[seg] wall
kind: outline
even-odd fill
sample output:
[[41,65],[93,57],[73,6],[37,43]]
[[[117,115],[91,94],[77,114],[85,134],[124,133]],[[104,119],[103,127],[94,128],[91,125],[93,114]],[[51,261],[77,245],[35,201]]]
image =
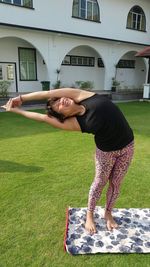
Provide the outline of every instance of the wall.
[[129,11],[134,5],[138,5],[142,7],[145,13],[147,21],[150,21],[150,4],[149,0],[142,0],[144,1],[136,0],[128,1],[122,0],[98,0],[99,5],[100,9],[100,23],[92,22],[74,18],[72,18],[72,6],[73,0],[45,0],[43,1],[37,0],[33,1],[34,5],[34,9],[28,9],[4,4],[0,2],[0,14],[1,22],[10,24],[21,25],[29,27],[33,27],[51,30],[84,35],[91,36],[95,36],[99,38],[105,38],[139,43],[144,44],[150,44],[150,23],[147,23],[147,32],[142,32],[126,29],[126,24],[127,16]]
[[18,47],[24,47],[33,48],[33,46],[29,43],[25,41],[22,39],[20,39],[12,37],[10,38],[1,38],[0,41],[0,61],[3,62],[15,62],[17,67],[17,81],[19,85],[19,91],[22,92],[29,92],[33,90],[35,91],[37,90],[41,90],[42,88],[40,81],[47,79],[48,79],[48,75],[46,66],[43,64],[43,60],[41,56],[37,50],[37,70],[38,80],[36,81],[20,81],[19,76],[18,56]]
[[104,88],[104,80],[105,68],[99,68],[97,65],[97,59],[102,56],[100,55],[91,47],[89,47],[85,45],[83,46],[79,46],[73,49],[66,54],[70,55],[83,56],[87,56],[94,57],[95,59],[95,65],[94,67],[78,66],[65,66],[63,65],[61,66],[60,79],[61,80],[63,85],[69,86],[74,85],[76,81],[91,81],[94,85],[94,89],[99,90],[103,90]]
[[[36,91],[42,89],[41,82],[43,80],[51,80],[51,85],[55,83],[57,78],[56,69],[61,68],[60,78],[63,83],[67,85],[77,80],[89,80],[94,81],[95,89],[98,90],[110,90],[112,79],[115,75],[115,66],[119,60],[127,54],[127,58],[133,58],[132,50],[134,54],[141,49],[141,45],[128,44],[115,41],[110,41],[87,38],[83,38],[75,36],[36,31],[6,27],[0,27],[0,61],[12,61],[18,63],[18,46],[32,47],[36,48],[37,52],[38,81],[32,82],[23,82],[19,81],[19,69],[17,64],[17,73],[19,89],[20,92]],[[89,56],[94,56],[97,60],[97,57],[101,57],[106,68],[97,68],[96,64],[94,68],[80,67],[71,67],[61,66],[61,63],[66,54],[70,54],[70,53]],[[134,71],[125,70],[122,75],[122,69],[118,79],[125,80],[127,85],[136,84],[134,86],[139,86],[145,82],[145,73],[141,71],[141,70],[146,68],[143,59],[137,59],[136,72]],[[44,59],[45,64],[42,63]],[[130,80],[130,84],[127,84]]]

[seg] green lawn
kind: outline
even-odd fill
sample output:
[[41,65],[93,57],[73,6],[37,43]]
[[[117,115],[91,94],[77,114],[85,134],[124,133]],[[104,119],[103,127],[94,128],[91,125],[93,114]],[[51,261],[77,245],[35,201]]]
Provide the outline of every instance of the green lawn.
[[[7,113],[0,113],[0,201],[1,205],[0,232],[0,267],[23,267],[28,266],[39,267],[43,266],[52,267],[100,267],[108,266],[113,267],[146,267],[150,266],[150,256],[142,254],[124,254],[120,255],[110,254],[103,254],[79,256],[72,256],[64,252],[63,247],[63,242],[65,227],[65,211],[67,206],[84,207],[87,205],[88,191],[94,175],[94,156],[95,148],[93,139],[91,135],[85,134],[62,131],[53,128],[48,125],[32,121],[15,114]],[[131,103],[123,103],[119,105],[133,128],[135,135],[135,156],[131,167],[123,183],[120,197],[118,200],[116,207],[149,207],[149,182],[150,166],[149,162],[150,156],[150,104],[142,102],[135,102]],[[104,206],[105,200],[105,191],[101,200],[101,205]]]

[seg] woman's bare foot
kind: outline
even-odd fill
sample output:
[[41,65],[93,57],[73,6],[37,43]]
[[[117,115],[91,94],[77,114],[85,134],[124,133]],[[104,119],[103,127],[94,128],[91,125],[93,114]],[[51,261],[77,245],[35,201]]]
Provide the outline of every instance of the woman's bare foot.
[[114,229],[118,228],[118,225],[113,218],[111,214],[111,212],[107,211],[105,211],[105,213],[104,217],[106,221],[107,229],[110,231]]
[[91,235],[95,233],[96,233],[96,228],[93,217],[93,212],[89,211],[87,211],[87,215],[86,219],[85,228]]

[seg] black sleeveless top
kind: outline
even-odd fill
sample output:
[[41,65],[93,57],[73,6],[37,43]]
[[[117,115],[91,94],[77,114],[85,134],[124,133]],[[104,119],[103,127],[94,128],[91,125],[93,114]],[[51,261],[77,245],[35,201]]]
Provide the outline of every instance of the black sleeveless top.
[[95,94],[94,95],[80,102],[81,105],[85,106],[86,112],[82,115],[77,115],[76,117],[79,124],[82,132],[90,133],[94,134],[96,146],[103,151],[113,151],[121,149],[130,143],[134,139],[133,132],[124,116],[117,106],[113,103],[107,98],[101,95]]

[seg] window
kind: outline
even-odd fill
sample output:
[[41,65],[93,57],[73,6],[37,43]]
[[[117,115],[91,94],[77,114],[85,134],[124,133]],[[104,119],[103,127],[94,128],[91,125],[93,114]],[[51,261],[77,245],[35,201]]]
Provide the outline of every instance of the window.
[[134,6],[129,12],[127,20],[127,28],[128,28],[141,31],[145,31],[146,29],[146,20],[145,15],[141,7],[137,6]]
[[23,5],[24,7],[28,7],[32,8],[33,6],[33,1],[31,0],[23,0]]
[[117,68],[135,68],[135,60],[123,60],[123,59],[119,61],[117,65]]
[[21,0],[14,0],[13,3],[17,5],[21,5]]
[[7,3],[9,4],[21,6],[31,8],[33,7],[33,1],[31,0],[0,0],[0,2]]
[[93,57],[77,56],[71,55],[72,56],[68,55],[64,58],[64,59],[62,63],[62,65],[66,65],[79,66],[84,66],[93,67],[95,64],[95,58]]
[[11,3],[11,0],[4,0],[0,2]]
[[97,63],[98,67],[104,68],[104,64],[101,58],[98,58],[98,59]]
[[33,81],[37,80],[36,62],[36,51],[35,49],[23,48],[19,48],[19,62],[20,76],[20,80],[25,81]]
[[14,66],[12,64],[8,64],[10,65],[7,65],[7,80],[14,80]]
[[68,56],[65,56],[64,61],[63,59],[62,65],[70,65],[70,56],[66,55]]
[[98,0],[74,0],[73,3],[73,8],[72,13],[73,17],[82,18],[80,19],[85,19],[93,21],[98,21],[100,20],[99,11],[99,7],[97,1]]
[[3,80],[3,74],[2,69],[2,65],[0,65],[0,80]]

